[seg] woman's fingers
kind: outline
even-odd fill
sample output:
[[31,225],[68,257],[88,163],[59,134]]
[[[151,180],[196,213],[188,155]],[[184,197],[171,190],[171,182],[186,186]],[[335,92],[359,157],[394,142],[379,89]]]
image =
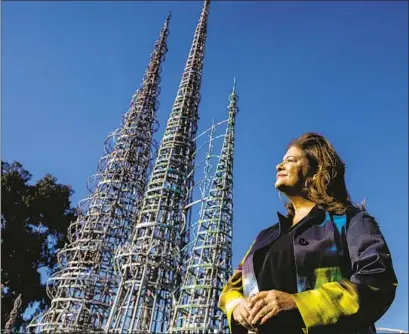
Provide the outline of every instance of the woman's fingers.
[[253,326],[251,324],[248,311],[247,310],[244,306],[240,311],[241,311],[240,314],[242,321],[241,325],[247,329],[250,330],[254,330]]
[[269,311],[268,307],[262,307],[264,308],[260,309],[258,313],[252,318],[251,323],[253,325],[254,325],[258,324],[261,320],[262,319],[269,313]]
[[241,315],[242,319],[242,326],[248,329],[251,329],[251,325],[248,318],[248,314],[246,310],[243,307]]
[[275,315],[275,310],[272,310],[269,312],[261,319],[260,324],[261,325],[265,324],[265,323]]
[[274,301],[270,301],[270,302],[265,304],[251,319],[251,324],[252,326],[257,325],[261,325],[271,318],[276,315],[278,310]]
[[251,322],[257,314],[265,307],[269,304],[263,299],[259,300],[258,300],[251,309],[250,314],[250,316]]
[[268,292],[267,291],[263,291],[258,293],[257,294],[252,296],[249,300],[249,304],[248,304],[250,308],[253,308],[255,304],[261,300],[262,300],[266,297]]

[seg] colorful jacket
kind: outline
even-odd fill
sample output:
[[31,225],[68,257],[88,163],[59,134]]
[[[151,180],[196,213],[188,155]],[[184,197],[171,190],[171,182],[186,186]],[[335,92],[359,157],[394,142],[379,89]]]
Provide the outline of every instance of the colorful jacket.
[[[300,226],[294,233],[293,241],[298,293],[293,295],[297,306],[305,325],[304,332],[309,334],[320,333],[360,333],[375,333],[374,323],[384,314],[394,300],[397,280],[394,272],[390,253],[377,223],[366,211],[354,210],[342,216],[333,216],[327,212],[324,221],[320,224]],[[230,329],[233,334],[247,332],[232,322],[232,312],[241,300],[258,292],[257,282],[253,267],[253,256],[256,251],[276,240],[280,234],[281,222],[260,233],[225,286],[220,297],[219,306],[227,316]]]

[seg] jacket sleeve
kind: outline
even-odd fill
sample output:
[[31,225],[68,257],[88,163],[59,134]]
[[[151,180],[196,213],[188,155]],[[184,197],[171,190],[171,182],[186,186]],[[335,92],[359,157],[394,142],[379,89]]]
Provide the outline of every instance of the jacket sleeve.
[[361,212],[352,218],[346,233],[346,240],[351,261],[352,274],[350,279],[342,279],[341,281],[325,283],[316,289],[304,291],[293,295],[296,304],[305,324],[307,333],[319,332],[319,329],[332,327],[337,328],[356,328],[364,326],[369,326],[378,320],[387,310],[393,302],[397,285],[397,280],[394,272],[390,253],[383,236],[375,220],[365,212]]
[[243,258],[238,266],[234,271],[232,275],[224,287],[221,294],[219,301],[219,308],[225,313],[227,317],[230,330],[233,334],[235,327],[239,327],[232,320],[232,314],[234,309],[244,298],[243,292],[242,271],[242,267],[246,258],[249,253],[255,242],[255,240]]

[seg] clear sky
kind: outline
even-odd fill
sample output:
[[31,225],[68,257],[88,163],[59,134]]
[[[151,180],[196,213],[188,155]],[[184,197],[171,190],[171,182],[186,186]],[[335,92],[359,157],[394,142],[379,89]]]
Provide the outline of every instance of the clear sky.
[[[408,329],[408,19],[408,2],[218,2],[214,1],[210,10],[200,109],[199,131],[208,128],[212,118],[223,119],[234,75],[237,79],[240,112],[237,117],[237,134],[234,173],[234,223],[233,264],[237,265],[258,232],[277,221],[276,210],[284,210],[274,186],[275,165],[282,159],[289,141],[306,131],[317,131],[328,137],[345,161],[347,168],[347,184],[353,199],[359,201],[366,197],[369,211],[377,218],[391,251],[399,283],[395,303],[376,326]],[[38,179],[48,172],[74,188],[73,205],[86,195],[85,180],[95,172],[106,135],[119,126],[123,114],[128,108],[130,97],[139,85],[155,40],[168,12],[172,11],[168,55],[163,66],[161,104],[158,114],[161,125],[157,138],[162,134],[175,96],[202,4],[198,1],[184,2],[72,2],[2,2],[2,160],[19,161]]]

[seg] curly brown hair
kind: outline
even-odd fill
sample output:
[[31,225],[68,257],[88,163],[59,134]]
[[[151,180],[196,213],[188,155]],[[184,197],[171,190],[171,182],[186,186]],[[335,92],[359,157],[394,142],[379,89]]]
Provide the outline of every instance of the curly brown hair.
[[[344,214],[348,208],[353,205],[346,187],[344,176],[345,174],[345,165],[329,141],[321,135],[316,133],[305,133],[298,138],[291,141],[288,147],[295,147],[299,148],[305,153],[311,168],[305,183],[304,191],[308,199],[315,203],[321,208],[333,214]],[[291,203],[287,203],[286,206],[288,217],[294,217],[294,208]]]

